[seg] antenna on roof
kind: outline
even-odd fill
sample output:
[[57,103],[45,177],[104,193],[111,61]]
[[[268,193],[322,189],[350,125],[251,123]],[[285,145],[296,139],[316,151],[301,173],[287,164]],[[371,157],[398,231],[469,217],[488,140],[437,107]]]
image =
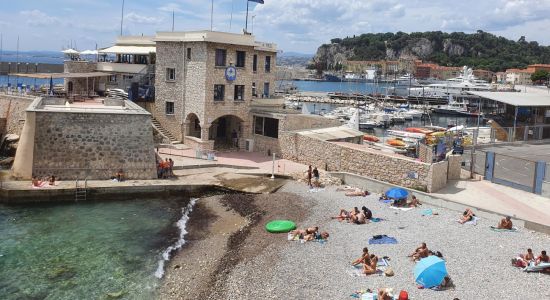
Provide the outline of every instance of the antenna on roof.
[[214,0],[212,0],[211,3],[211,18],[210,31],[213,31],[213,18],[214,4]]
[[172,32],[174,32],[174,22],[175,16],[175,12],[173,9],[172,20]]

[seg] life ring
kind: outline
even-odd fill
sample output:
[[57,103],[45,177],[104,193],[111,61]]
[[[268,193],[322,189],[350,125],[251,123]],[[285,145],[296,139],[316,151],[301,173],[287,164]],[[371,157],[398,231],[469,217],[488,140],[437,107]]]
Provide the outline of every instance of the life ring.
[[293,222],[289,220],[275,220],[270,222],[265,225],[266,230],[271,233],[286,233],[292,230],[296,229],[296,224]]

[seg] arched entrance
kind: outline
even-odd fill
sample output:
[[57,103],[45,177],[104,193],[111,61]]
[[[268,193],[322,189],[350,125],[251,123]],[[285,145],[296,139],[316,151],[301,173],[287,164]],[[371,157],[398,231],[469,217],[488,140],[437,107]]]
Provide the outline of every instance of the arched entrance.
[[209,129],[209,140],[214,140],[214,149],[219,150],[225,150],[238,149],[242,138],[243,130],[242,126],[243,120],[233,115],[226,115],[221,117],[220,117],[213,121]]
[[187,116],[186,121],[185,136],[190,136],[201,139],[201,130],[200,121],[196,114],[192,113],[191,113]]

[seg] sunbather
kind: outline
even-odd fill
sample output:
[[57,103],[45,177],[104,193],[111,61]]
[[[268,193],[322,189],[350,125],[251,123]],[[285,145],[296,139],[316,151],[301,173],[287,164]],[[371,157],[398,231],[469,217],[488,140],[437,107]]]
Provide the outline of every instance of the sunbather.
[[355,223],[356,219],[357,219],[357,215],[360,213],[358,208],[356,207],[354,207],[349,213],[349,217],[350,215],[348,222]]
[[420,202],[416,197],[416,196],[413,195],[412,198],[411,202],[408,203],[408,206],[413,207],[417,207],[423,204],[421,203]]
[[36,177],[32,177],[32,186],[35,187],[43,187],[46,183],[47,182],[43,181],[40,180]]
[[368,223],[367,222],[366,216],[364,212],[365,211],[360,211],[358,214],[357,213],[353,219],[352,218],[353,223],[359,225]]
[[379,289],[378,294],[378,295],[377,299],[382,300],[392,300],[393,298],[393,294],[391,289],[383,288],[384,289]]
[[407,206],[407,202],[406,198],[401,198],[403,199],[394,199],[393,203],[391,205],[395,207],[403,207]]
[[363,248],[363,252],[361,256],[361,257],[353,261],[352,264],[354,266],[361,263],[364,263],[365,260],[368,260],[369,256],[369,251],[367,247],[365,247]]
[[471,209],[467,208],[463,213],[463,214],[460,220],[459,221],[460,224],[463,224],[467,222],[472,221],[475,216],[475,215]]
[[506,229],[511,230],[513,225],[512,224],[511,218],[510,216],[506,216],[508,217],[502,219],[499,223],[497,227],[499,229]]
[[299,237],[301,239],[306,239],[307,236],[308,238],[309,236],[310,240],[314,238],[318,230],[318,227],[310,227],[304,230],[300,229],[292,230],[290,233],[292,234],[292,238],[293,240],[297,237]]
[[541,251],[541,255],[537,257],[535,261],[535,265],[538,265],[542,263],[550,263],[550,259],[546,252],[547,251],[543,251],[545,250]]
[[534,261],[535,259],[534,255],[532,251],[532,249],[528,248],[526,254],[521,254],[520,257],[521,258],[525,261],[528,262]]
[[415,261],[429,256],[429,250],[427,247],[426,243],[423,242],[420,247],[416,248],[414,252],[410,255],[408,256],[413,260]]
[[363,268],[363,273],[367,275],[370,275],[376,273],[378,260],[377,256],[373,254],[372,253],[369,257],[368,263],[364,263]]
[[346,192],[345,195],[348,196],[365,196],[369,195],[369,192],[366,190],[364,190],[357,188],[352,191]]
[[527,248],[527,253],[518,255],[518,257],[511,260],[513,266],[519,267],[523,268],[528,266],[529,264],[535,260],[534,255],[532,251],[533,250],[529,248],[528,250]]
[[363,205],[362,210],[367,220],[371,220],[372,218],[372,211],[366,207],[364,206]]
[[340,211],[339,215],[335,217],[330,217],[333,219],[338,219],[340,221],[346,220],[350,219],[351,213],[344,209],[340,209]]

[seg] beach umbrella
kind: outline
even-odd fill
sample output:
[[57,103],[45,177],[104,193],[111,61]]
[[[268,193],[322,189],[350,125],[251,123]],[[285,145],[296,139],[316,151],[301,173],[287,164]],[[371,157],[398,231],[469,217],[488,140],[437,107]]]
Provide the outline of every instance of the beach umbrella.
[[79,54],[79,52],[73,49],[68,49],[61,51],[61,52],[65,54],[72,55]]
[[416,282],[421,285],[425,288],[431,288],[440,285],[448,274],[446,268],[445,261],[440,258],[436,256],[428,256],[428,257],[421,259],[416,265],[414,269],[414,277]]
[[394,199],[403,199],[408,197],[408,191],[402,188],[391,188],[386,192],[386,196],[389,198]]

